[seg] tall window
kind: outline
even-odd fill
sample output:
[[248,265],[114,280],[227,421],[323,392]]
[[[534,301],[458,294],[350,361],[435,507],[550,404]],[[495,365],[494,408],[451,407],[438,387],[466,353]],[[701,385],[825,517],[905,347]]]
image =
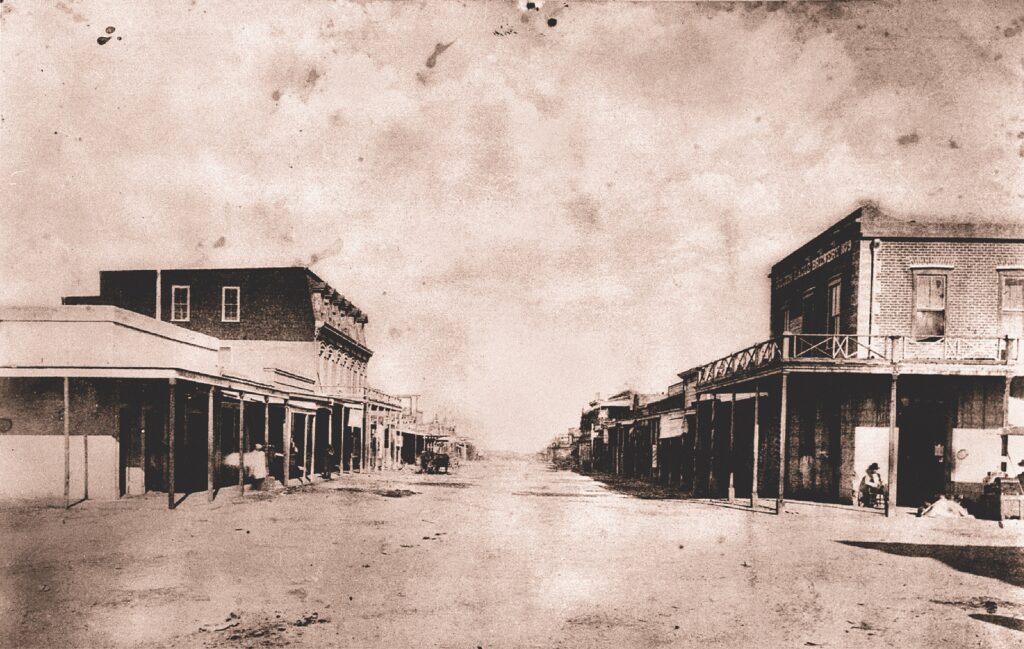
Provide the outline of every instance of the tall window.
[[842,309],[841,296],[841,282],[837,279],[828,285],[828,319],[826,325],[828,334],[836,334],[840,333],[841,325],[841,313]]
[[223,286],[222,289],[222,321],[227,322],[239,322],[240,318],[240,287]]
[[913,334],[919,338],[928,339],[938,338],[945,335],[946,313],[946,292],[947,278],[945,274],[925,273],[914,274],[914,301]]
[[1007,273],[1001,273],[1001,296],[1000,301],[1002,334],[1014,338],[1024,337],[1024,272],[1011,274]]
[[803,296],[802,305],[802,309],[801,332],[807,334],[818,333],[817,323],[815,322],[816,315],[814,307],[814,294],[813,289],[805,292]]
[[171,321],[189,321],[190,317],[190,286],[173,285],[172,290]]
[[791,307],[787,303],[783,308],[781,314],[781,332],[783,333],[791,331],[791,319],[792,321]]

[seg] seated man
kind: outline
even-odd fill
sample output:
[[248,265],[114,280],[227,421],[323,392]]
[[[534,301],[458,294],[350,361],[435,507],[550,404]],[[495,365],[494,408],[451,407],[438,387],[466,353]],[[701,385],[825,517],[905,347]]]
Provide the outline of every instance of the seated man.
[[866,475],[861,479],[859,490],[860,505],[871,507],[875,507],[879,495],[885,495],[885,486],[880,475],[878,463],[872,463],[867,469]]

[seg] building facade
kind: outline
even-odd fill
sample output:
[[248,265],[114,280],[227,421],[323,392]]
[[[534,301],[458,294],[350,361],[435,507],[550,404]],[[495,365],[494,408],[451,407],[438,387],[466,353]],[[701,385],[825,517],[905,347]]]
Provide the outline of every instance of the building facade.
[[[1024,310],[1024,227],[1014,225],[929,223],[896,219],[867,204],[778,262],[771,271],[771,339],[699,368],[697,424],[706,440],[708,477],[697,491],[720,497],[731,475],[739,492],[772,493],[781,501],[786,496],[840,502],[854,501],[856,485],[870,462],[881,465],[896,503],[916,506],[941,494],[976,499],[987,476],[1024,457],[1019,415],[1024,394],[1019,348]],[[741,405],[754,399],[755,407]]]
[[309,269],[299,268],[102,271],[99,295],[66,297],[62,307],[7,309],[0,318],[0,466],[0,495],[25,498],[52,497],[63,489],[54,475],[63,474],[64,497],[113,497],[165,490],[172,505],[176,494],[207,490],[211,498],[220,489],[264,480],[264,471],[286,485],[292,480],[308,481],[333,472],[390,468],[401,454],[398,399],[366,385],[366,368],[372,354],[365,341],[366,315]]
[[682,372],[665,396],[643,401],[631,391],[591,403],[581,417],[581,442],[591,444],[594,471],[662,479],[697,497],[748,497],[755,506],[761,496],[771,496],[780,512],[787,497],[842,503],[856,502],[857,485],[869,464],[879,463],[894,503],[916,507],[942,494],[976,503],[985,482],[1001,472],[1012,472],[1024,458],[1024,362],[1024,224],[941,223],[893,218],[867,203],[772,266],[768,339],[717,360]]

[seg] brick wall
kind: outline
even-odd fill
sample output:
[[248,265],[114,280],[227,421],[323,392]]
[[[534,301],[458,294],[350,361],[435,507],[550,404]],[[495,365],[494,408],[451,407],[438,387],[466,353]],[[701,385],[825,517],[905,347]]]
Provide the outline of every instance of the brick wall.
[[1001,335],[999,313],[1000,287],[997,266],[1024,266],[1024,243],[984,241],[919,241],[883,241],[876,255],[875,313],[873,317],[872,333],[878,335],[908,335],[912,332],[913,305],[913,267],[933,264],[953,266],[948,270],[938,270],[948,274],[946,301],[946,334],[952,336],[997,336]]
[[[794,333],[825,333],[828,304],[828,286],[837,276],[841,283],[841,318],[840,333],[852,333],[856,331],[858,313],[859,285],[860,245],[852,241],[851,249],[840,256],[782,287],[771,289],[771,317],[770,328],[773,336],[781,335],[783,327],[783,311],[788,305],[790,309],[790,330]],[[805,292],[813,290],[814,316],[809,322],[803,310]],[[828,246],[838,245],[839,241],[827,241]]]
[[[314,338],[314,324],[311,300],[304,268],[269,268],[259,269],[173,270],[162,272],[162,319],[169,322],[171,314],[172,285],[190,285],[190,321],[174,323],[224,340],[277,340],[308,341]],[[221,322],[222,290],[223,286],[238,286],[240,290],[240,322]]]

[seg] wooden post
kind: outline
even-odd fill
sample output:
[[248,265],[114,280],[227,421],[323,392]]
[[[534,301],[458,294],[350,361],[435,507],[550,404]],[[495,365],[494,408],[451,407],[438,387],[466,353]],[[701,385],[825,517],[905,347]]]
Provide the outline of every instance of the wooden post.
[[174,509],[175,503],[175,437],[177,423],[176,410],[177,385],[176,379],[171,378],[168,384],[168,414],[166,431],[168,455],[167,462],[167,475],[168,505],[168,509]]
[[113,385],[114,395],[114,422],[113,429],[115,432],[119,448],[118,455],[118,482],[115,486],[115,498],[121,498],[121,485],[127,488],[127,458],[121,456],[120,448],[123,448],[122,443],[122,427],[121,414],[123,400],[121,392],[122,388],[120,380],[115,380]]
[[83,469],[83,499],[88,499],[89,495],[88,490],[89,481],[88,464],[88,434],[82,434],[83,442],[83,462],[84,460]]
[[70,412],[69,407],[70,403],[69,392],[69,378],[64,376],[63,383],[63,422],[64,444],[64,496],[66,509],[70,507]]
[[735,469],[734,437],[735,431],[736,405],[737,403],[735,390],[733,390],[731,397],[730,422],[729,433],[729,468],[728,501],[731,503],[735,501],[734,475]]
[[210,385],[208,393],[207,434],[207,448],[208,454],[207,481],[208,501],[212,502],[214,498],[215,478],[214,421],[214,387]]
[[307,481],[309,477],[309,466],[310,446],[309,442],[310,424],[310,416],[306,413],[304,416],[304,426],[303,439],[304,443],[303,450],[303,476]]
[[[1010,422],[1009,421],[1009,406],[1011,391],[1012,374],[1008,373],[1005,378],[1002,408],[1002,415],[1003,429],[1001,439],[1001,446],[1003,449],[1007,448]],[[1001,471],[1006,472],[1009,470],[1008,461],[1005,453],[1002,457]],[[1007,341],[1007,355],[1009,352],[1009,338]]]
[[[691,466],[690,483],[687,485],[691,496],[696,495],[697,485],[696,481],[697,473],[698,457],[701,450],[700,445],[700,416],[701,394],[697,393],[695,398],[693,422],[694,426],[692,432],[693,441],[691,454],[689,458]],[[683,486],[683,476],[681,469],[680,474],[680,485]]]
[[269,397],[264,397],[264,401],[263,444],[265,451],[269,444],[269,417],[270,413],[269,406]]
[[244,494],[245,472],[245,464],[244,460],[246,443],[245,424],[245,402],[244,395],[240,393],[239,398],[238,442],[239,454],[238,485],[241,493]]
[[142,493],[147,493],[147,474],[148,470],[147,453],[147,445],[146,416],[148,409],[146,406],[140,406],[139,411],[140,449],[143,478]]
[[285,400],[285,416],[284,420],[282,441],[283,463],[282,481],[285,488],[289,485],[290,469],[290,452],[292,437],[292,420],[293,416],[289,404]]
[[[327,431],[328,435],[327,440],[327,447],[332,450],[334,449],[333,426],[333,403],[328,410],[327,427]],[[327,462],[327,466],[325,468],[325,473],[329,478],[332,474],[333,467],[330,464],[329,459],[332,455],[329,453],[325,455],[325,462]],[[335,455],[336,457],[340,457],[340,453]]]
[[708,459],[707,494],[708,498],[713,498],[712,485],[714,480],[715,466],[715,462],[714,451],[717,450],[715,442],[716,441],[718,424],[717,417],[717,410],[718,394],[712,392],[710,437],[707,451]]
[[784,371],[781,375],[780,398],[779,450],[778,487],[776,503],[776,515],[784,513],[785,501],[784,497],[786,462],[786,438],[787,416],[788,376]]
[[897,493],[899,436],[899,429],[896,422],[897,412],[897,395],[898,373],[894,370],[891,380],[889,423],[888,492],[888,497],[886,501],[886,516],[891,517],[895,515]]
[[759,386],[755,385],[754,416],[753,422],[752,461],[752,475],[751,498],[750,500],[752,509],[758,507],[758,473],[759,451],[759,397],[760,395]]
[[310,461],[308,474],[311,480],[311,477],[316,474],[315,456],[317,433],[317,429],[316,414],[310,416],[310,427],[311,431],[310,436],[310,444],[309,453]]

